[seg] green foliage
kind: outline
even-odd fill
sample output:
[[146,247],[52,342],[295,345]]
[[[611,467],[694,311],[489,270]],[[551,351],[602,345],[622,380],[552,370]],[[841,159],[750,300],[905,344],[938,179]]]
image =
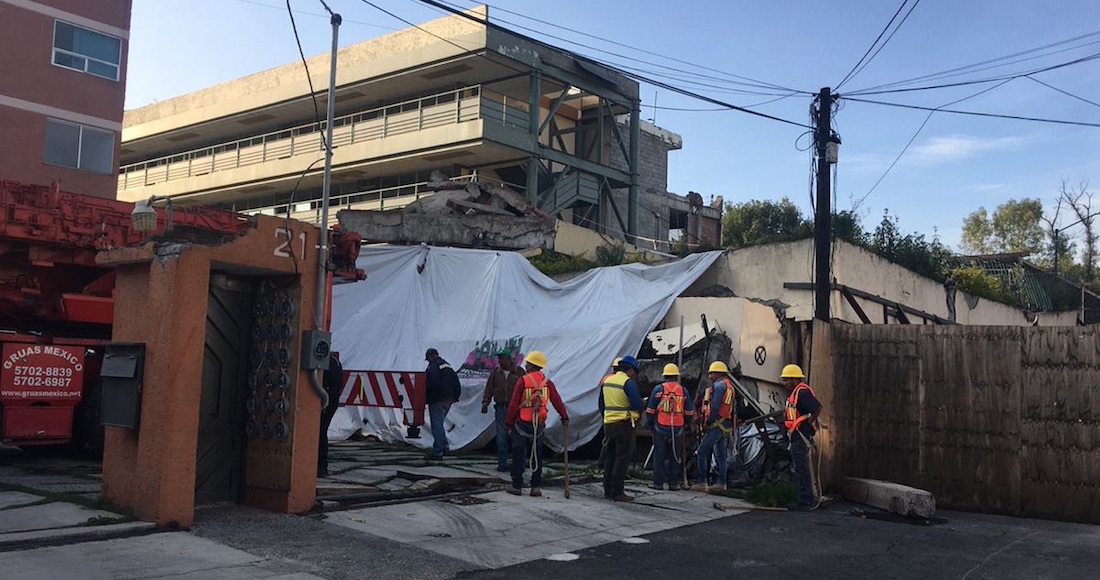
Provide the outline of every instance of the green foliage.
[[1001,280],[997,277],[987,273],[979,267],[970,265],[953,268],[948,275],[949,280],[955,283],[957,289],[972,295],[1000,302],[1010,302],[1009,297],[1005,292]]
[[732,249],[803,239],[812,235],[812,224],[802,216],[801,211],[787,197],[778,202],[753,200],[737,204],[727,205],[723,219],[722,231],[723,245]]
[[1043,251],[1045,234],[1041,221],[1043,210],[1041,200],[1024,198],[1020,200],[1009,200],[999,205],[990,217],[984,207],[972,213],[964,220],[961,244],[963,251],[978,254],[1022,252],[1037,254]]
[[537,269],[548,276],[553,276],[561,274],[585,271],[597,266],[596,264],[583,258],[555,252],[547,250],[529,260]]
[[923,234],[910,233],[903,235],[898,224],[898,218],[889,214],[887,209],[881,222],[870,236],[866,247],[871,251],[897,264],[924,276],[940,281],[946,280],[948,258],[952,255],[949,249],[935,237],[929,242]]
[[598,246],[595,250],[596,258],[596,264],[602,267],[618,265],[624,263],[626,256],[626,251],[625,246],[618,244],[606,244]]
[[796,485],[792,483],[770,483],[766,482],[745,490],[729,490],[724,493],[726,496],[745,500],[755,505],[770,507],[784,507],[798,500],[798,490]]

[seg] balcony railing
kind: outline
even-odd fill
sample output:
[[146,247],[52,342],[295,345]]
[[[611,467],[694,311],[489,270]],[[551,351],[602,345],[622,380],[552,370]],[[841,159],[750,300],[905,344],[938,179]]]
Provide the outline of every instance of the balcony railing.
[[[476,85],[338,117],[333,122],[333,148],[449,125],[481,119],[520,129],[528,129],[530,120],[526,102],[514,98],[510,104],[507,96]],[[119,190],[125,190],[175,180],[189,178],[304,155],[320,155],[323,150],[323,123],[313,123],[142,162],[123,166],[119,175]]]

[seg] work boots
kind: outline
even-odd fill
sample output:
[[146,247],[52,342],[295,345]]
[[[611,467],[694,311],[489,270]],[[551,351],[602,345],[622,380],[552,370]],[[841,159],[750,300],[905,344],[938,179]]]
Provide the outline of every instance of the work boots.
[[691,486],[690,490],[693,491],[704,492],[708,492],[708,485],[705,483],[698,483]]
[[634,502],[634,497],[622,493],[612,498],[613,501],[618,502]]
[[530,497],[541,497],[542,495],[541,489],[537,487],[532,487],[529,493]]

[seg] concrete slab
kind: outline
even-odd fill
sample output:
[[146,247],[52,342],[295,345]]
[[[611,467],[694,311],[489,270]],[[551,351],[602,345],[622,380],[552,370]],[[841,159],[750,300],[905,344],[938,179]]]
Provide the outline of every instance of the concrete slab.
[[846,478],[843,490],[843,494],[845,499],[885,510],[902,516],[913,517],[930,518],[935,512],[935,502],[934,497],[930,492],[899,484],[878,480],[855,478]]
[[84,525],[89,519],[98,517],[109,518],[117,518],[122,516],[113,512],[89,509],[78,505],[62,502],[55,502],[40,505],[16,508],[0,511],[0,533],[38,530],[79,526]]
[[96,482],[77,481],[75,482],[53,484],[43,484],[32,486],[35,490],[52,493],[77,494],[93,493],[100,494],[102,487],[100,483]]
[[0,509],[29,504],[45,499],[41,496],[23,492],[13,491],[0,492]]
[[375,484],[397,476],[398,470],[393,470],[369,468],[360,468],[340,473],[335,473],[326,478],[328,480],[345,483],[353,483],[369,485]]
[[187,577],[215,580],[259,579],[264,580],[319,580],[320,576],[312,575],[313,567],[296,561],[272,560],[251,554],[182,532],[174,532],[141,537],[92,542],[0,554],[0,562],[7,576],[24,580],[52,580],[58,578],[81,578],[85,580],[128,580]]
[[[398,475],[409,480],[411,476],[426,478],[434,478],[442,480],[454,480],[458,479],[485,480],[486,476],[484,474],[473,471],[462,469],[458,467],[435,465],[430,465],[422,467],[406,467],[398,470]],[[493,477],[489,479],[497,479]]]
[[127,522],[125,523],[29,531],[0,534],[0,552],[18,549],[30,548],[90,541],[111,539],[121,537],[128,537],[150,533],[157,531],[155,524],[147,522]]
[[603,499],[601,484],[587,484],[573,487],[570,500],[562,498],[562,489],[545,489],[542,498],[518,497],[502,492],[479,494],[484,503],[462,505],[441,501],[428,501],[329,513],[327,522],[401,542],[484,567],[497,568],[571,552],[636,536],[739,514],[744,511],[718,511],[713,508],[714,497],[702,493],[655,491],[639,494],[636,504],[614,503]]

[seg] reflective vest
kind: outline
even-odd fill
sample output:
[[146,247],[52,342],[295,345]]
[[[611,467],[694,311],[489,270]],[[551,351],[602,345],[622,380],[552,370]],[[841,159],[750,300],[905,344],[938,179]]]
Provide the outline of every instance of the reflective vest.
[[681,385],[671,381],[661,385],[662,392],[661,397],[657,404],[657,424],[661,426],[678,428],[684,426],[685,402],[685,394]]
[[[726,389],[718,411],[719,421],[732,418],[735,393],[732,383],[727,378],[720,379],[725,383]],[[705,391],[704,399],[701,408],[704,420],[709,419],[712,407],[713,385],[710,385]]]
[[816,397],[810,386],[804,383],[799,383],[787,398],[785,409],[785,426],[788,430],[788,434],[792,434],[800,425],[811,416],[808,414],[799,416],[797,407],[798,397],[799,393],[804,390],[809,392],[811,395]]
[[604,404],[604,425],[629,420],[637,421],[639,414],[630,408],[630,401],[625,390],[625,385],[629,378],[624,372],[619,372],[609,376],[603,381],[601,387]]
[[538,424],[545,424],[548,413],[547,407],[549,403],[549,397],[548,380],[542,372],[534,372],[523,376],[524,386],[520,407],[520,419],[525,422],[533,423],[534,409],[538,407]]

